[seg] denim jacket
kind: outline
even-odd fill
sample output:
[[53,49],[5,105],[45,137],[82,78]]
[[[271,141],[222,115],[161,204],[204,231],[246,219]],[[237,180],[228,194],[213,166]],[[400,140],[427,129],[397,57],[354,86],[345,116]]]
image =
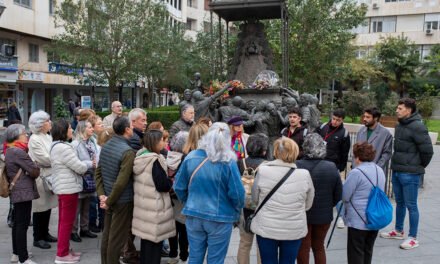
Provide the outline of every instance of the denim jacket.
[[174,189],[179,199],[185,204],[182,213],[187,216],[191,216],[200,218],[211,221],[231,223],[238,221],[241,210],[244,205],[244,189],[236,162],[232,160],[228,163],[224,162],[212,162],[208,160],[193,177],[191,184],[189,184],[191,175],[198,166],[207,156],[205,150],[196,150],[189,153],[180,167],[175,178]]

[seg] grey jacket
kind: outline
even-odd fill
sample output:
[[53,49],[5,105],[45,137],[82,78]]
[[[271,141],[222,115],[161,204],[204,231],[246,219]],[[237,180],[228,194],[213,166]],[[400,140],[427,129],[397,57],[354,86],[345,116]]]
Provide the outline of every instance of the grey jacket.
[[[361,230],[370,230],[365,226],[366,216],[365,212],[368,203],[368,199],[373,185],[368,181],[367,177],[377,186],[382,190],[384,190],[385,180],[385,176],[383,170],[373,162],[364,162],[357,167],[357,168],[350,171],[343,187],[343,191],[342,200],[344,203],[345,212],[342,213],[347,226]],[[361,169],[366,175],[362,174]]]
[[[366,141],[373,146],[376,152],[375,157],[373,161],[380,167],[384,170],[386,165],[391,158],[392,152],[392,144],[393,138],[390,132],[385,127],[380,124],[379,123],[372,133],[369,139],[367,141],[367,127],[365,126],[360,129],[357,135],[356,142],[364,142]],[[353,167],[355,167],[355,164],[353,160]]]
[[178,121],[174,122],[171,126],[169,130],[169,137],[170,139],[179,132],[182,131],[189,131],[192,125],[192,123],[189,123],[183,120],[184,119],[179,119]]

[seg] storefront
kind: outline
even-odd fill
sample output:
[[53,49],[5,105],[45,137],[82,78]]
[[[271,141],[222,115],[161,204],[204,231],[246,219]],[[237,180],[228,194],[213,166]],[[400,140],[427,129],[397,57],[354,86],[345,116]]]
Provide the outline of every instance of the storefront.
[[18,91],[16,86],[17,74],[17,58],[13,57],[9,58],[0,56],[0,127],[3,127],[4,122],[7,118],[7,113],[8,109],[13,102],[16,102],[21,115],[22,115],[22,111],[23,93]]

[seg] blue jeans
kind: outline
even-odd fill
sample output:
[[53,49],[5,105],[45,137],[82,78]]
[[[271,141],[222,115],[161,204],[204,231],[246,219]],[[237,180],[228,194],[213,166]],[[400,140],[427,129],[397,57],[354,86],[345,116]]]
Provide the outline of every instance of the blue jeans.
[[259,247],[262,264],[295,264],[296,260],[301,244],[302,239],[294,240],[276,240],[272,239],[264,238],[258,235],[257,234],[258,249]]
[[421,174],[416,174],[397,172],[393,172],[392,177],[392,181],[393,187],[396,203],[396,219],[395,230],[402,232],[404,227],[404,221],[406,213],[406,207],[409,212],[409,223],[410,227],[409,232],[409,236],[416,238],[418,229],[419,217],[419,213],[417,204],[418,190]]
[[186,226],[190,250],[189,255],[188,264],[202,264],[204,260],[207,249],[208,250],[207,259],[207,264],[223,264],[226,256],[232,231],[232,223],[226,223],[210,221],[199,218],[187,216],[186,221]]

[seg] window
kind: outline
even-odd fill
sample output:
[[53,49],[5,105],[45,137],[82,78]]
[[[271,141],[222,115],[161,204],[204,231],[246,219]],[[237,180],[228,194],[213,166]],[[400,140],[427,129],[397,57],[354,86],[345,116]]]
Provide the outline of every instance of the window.
[[14,0],[14,3],[25,7],[32,8],[32,0]]
[[195,25],[196,27],[196,20],[188,18],[187,17],[186,29],[189,30],[196,30]]
[[425,31],[428,30],[439,30],[440,20],[440,13],[434,13],[430,14],[426,14],[425,17]]
[[34,44],[29,44],[29,62],[39,62],[39,46]]
[[55,0],[49,0],[49,14],[52,15],[54,14],[55,8]]
[[368,49],[362,48],[359,49],[355,51],[355,56],[357,59],[361,59],[367,57],[368,55]]
[[396,18],[395,16],[391,16],[389,17],[373,17],[371,20],[371,27],[370,32],[373,33],[377,33],[382,32],[387,33],[392,32],[396,32]]
[[197,0],[187,0],[187,5],[188,7],[197,8]]

